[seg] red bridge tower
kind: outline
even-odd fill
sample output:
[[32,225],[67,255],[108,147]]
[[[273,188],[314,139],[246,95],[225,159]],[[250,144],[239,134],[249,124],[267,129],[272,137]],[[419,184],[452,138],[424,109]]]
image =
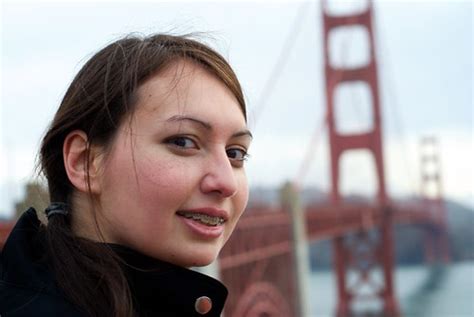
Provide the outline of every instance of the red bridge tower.
[[[360,316],[399,316],[398,304],[395,298],[392,276],[394,266],[393,261],[392,212],[385,188],[380,101],[377,77],[377,66],[374,45],[374,37],[372,23],[372,2],[368,1],[367,8],[362,12],[355,15],[337,16],[327,14],[327,2],[323,0],[324,46],[327,109],[330,147],[332,190],[332,202],[336,207],[344,205],[340,190],[340,180],[339,161],[345,151],[365,149],[373,156],[377,180],[376,208],[383,212],[381,219],[374,229],[352,233],[348,235],[339,236],[334,239],[335,267],[337,278],[338,296],[337,317]],[[371,106],[373,122],[369,131],[342,134],[336,130],[335,117],[335,90],[341,83],[354,83],[362,82],[368,85],[372,102]],[[369,58],[367,64],[356,68],[336,67],[330,63],[329,39],[332,31],[338,27],[363,27],[368,35]]]

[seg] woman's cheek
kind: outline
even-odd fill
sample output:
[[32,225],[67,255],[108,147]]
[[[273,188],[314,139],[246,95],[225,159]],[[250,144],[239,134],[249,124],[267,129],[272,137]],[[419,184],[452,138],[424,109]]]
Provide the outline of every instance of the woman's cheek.
[[160,203],[161,206],[173,205],[180,202],[188,196],[187,192],[192,184],[193,172],[189,170],[190,164],[185,164],[182,158],[173,157],[168,154],[162,154],[161,156],[151,159],[145,156],[141,158],[140,162],[137,166],[137,170],[140,194],[144,202],[155,203]]

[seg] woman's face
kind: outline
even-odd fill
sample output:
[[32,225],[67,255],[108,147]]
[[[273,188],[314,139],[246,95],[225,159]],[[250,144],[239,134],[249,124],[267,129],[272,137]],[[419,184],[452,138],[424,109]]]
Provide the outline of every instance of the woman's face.
[[99,206],[102,217],[101,226],[106,241],[126,245],[147,255],[186,267],[207,265],[214,260],[232,232],[247,203],[248,197],[248,187],[244,167],[244,161],[251,139],[242,111],[235,97],[222,82],[201,67],[188,61],[181,61],[173,64],[165,71],[151,78],[139,87],[135,114],[120,126],[103,166],[100,178]]

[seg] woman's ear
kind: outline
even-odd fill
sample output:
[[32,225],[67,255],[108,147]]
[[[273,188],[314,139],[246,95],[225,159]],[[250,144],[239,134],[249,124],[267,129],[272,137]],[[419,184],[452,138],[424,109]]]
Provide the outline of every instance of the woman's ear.
[[[90,188],[91,194],[98,194],[100,191],[100,181],[99,177],[100,171],[100,154],[97,148],[93,147],[89,149],[90,152],[88,157],[88,149],[89,145],[86,133],[80,130],[74,130],[67,135],[63,144],[63,155],[66,172],[70,181],[77,190],[85,193],[89,193],[88,176],[89,176]],[[89,164],[86,163],[89,159]]]

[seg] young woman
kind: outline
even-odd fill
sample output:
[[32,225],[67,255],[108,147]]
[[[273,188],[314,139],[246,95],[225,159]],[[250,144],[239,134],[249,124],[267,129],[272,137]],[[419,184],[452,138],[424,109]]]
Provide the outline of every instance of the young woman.
[[0,316],[220,316],[228,292],[220,282],[187,268],[208,265],[215,259],[232,232],[247,203],[248,193],[244,164],[252,136],[246,126],[246,108],[240,85],[230,66],[220,55],[205,45],[186,37],[163,35],[154,35],[142,38],[129,36],[112,43],[97,53],[84,65],[71,84],[42,142],[40,156],[42,170],[48,182],[51,204],[46,210],[48,224],[42,226],[32,208],[21,217],[4,246],[1,263],[0,298]]

